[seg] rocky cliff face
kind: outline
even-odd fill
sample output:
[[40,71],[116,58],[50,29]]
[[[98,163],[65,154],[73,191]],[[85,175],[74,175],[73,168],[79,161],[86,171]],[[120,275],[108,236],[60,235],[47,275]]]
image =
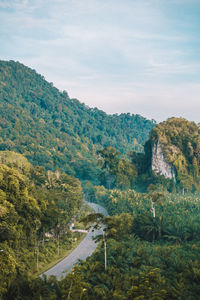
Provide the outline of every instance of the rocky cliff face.
[[161,146],[159,141],[155,143],[154,142],[152,149],[152,169],[155,173],[166,176],[165,177],[165,178],[174,179],[175,182],[175,172],[174,167],[166,162],[162,150]]

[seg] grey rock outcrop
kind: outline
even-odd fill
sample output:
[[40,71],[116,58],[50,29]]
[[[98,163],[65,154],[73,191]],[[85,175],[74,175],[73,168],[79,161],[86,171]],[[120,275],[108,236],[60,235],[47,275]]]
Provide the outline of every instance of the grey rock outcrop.
[[165,178],[174,179],[174,181],[176,181],[175,176],[175,171],[173,166],[166,162],[161,146],[160,142],[159,141],[155,143],[154,142],[152,149],[152,171],[153,171],[158,174],[166,176],[165,177]]

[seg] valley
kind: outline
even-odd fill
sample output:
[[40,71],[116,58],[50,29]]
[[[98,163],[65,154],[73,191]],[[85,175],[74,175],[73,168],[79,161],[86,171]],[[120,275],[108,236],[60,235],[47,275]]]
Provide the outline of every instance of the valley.
[[[200,126],[183,118],[170,118],[158,124],[139,115],[127,113],[109,115],[96,108],[90,108],[76,99],[71,99],[66,91],[60,91],[35,71],[18,62],[12,61],[0,61],[0,269],[0,298],[4,300],[79,299],[87,300],[132,299],[166,300],[173,299],[198,300],[200,293],[200,195]],[[71,231],[72,222],[84,230],[95,224],[94,233],[91,229],[81,242],[80,232]],[[60,255],[68,252],[72,252],[55,266],[44,272],[49,264],[60,259]],[[85,198],[96,214],[84,203]],[[80,240],[79,244],[74,251],[74,245]],[[38,276],[42,272],[44,276]]]

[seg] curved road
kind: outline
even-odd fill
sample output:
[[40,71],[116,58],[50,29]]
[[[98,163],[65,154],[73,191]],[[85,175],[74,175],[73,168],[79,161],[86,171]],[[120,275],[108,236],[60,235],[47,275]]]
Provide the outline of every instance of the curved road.
[[[93,239],[96,235],[101,234],[101,230],[94,230],[94,232],[92,232],[92,228],[91,228],[86,236],[78,246],[66,257],[61,261],[45,272],[41,275],[41,277],[44,273],[47,277],[52,275],[56,276],[59,281],[63,275],[64,277],[66,273],[70,273],[73,267],[77,262],[79,259],[84,260],[94,252],[94,251],[97,247],[97,243],[95,243]],[[105,215],[103,216],[108,216],[106,209],[101,206],[94,203],[85,202],[92,208],[93,208],[96,213],[101,213]]]

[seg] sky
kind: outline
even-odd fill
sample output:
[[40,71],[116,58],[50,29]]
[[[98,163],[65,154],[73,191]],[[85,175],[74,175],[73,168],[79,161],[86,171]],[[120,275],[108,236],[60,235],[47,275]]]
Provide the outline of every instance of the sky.
[[170,117],[183,117],[196,122],[200,122],[200,0],[0,0],[0,60],[16,60],[34,69],[61,90],[66,90],[71,98],[76,98],[90,107],[96,107],[108,113],[121,113],[128,112],[141,115],[149,119],[154,119],[158,122],[165,120]]

